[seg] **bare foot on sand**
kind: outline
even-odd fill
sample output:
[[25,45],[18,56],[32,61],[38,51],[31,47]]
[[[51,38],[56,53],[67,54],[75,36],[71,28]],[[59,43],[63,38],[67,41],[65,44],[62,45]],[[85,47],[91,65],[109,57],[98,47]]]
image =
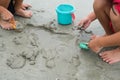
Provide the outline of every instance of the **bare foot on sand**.
[[24,4],[26,3],[22,4],[22,6],[18,8],[15,9],[15,14],[18,15],[22,17],[28,18],[32,17],[32,11],[27,10],[27,8],[31,7],[31,5],[29,4]]
[[1,13],[0,11],[1,15],[0,13],[0,26],[4,29],[13,29],[13,25],[17,25],[15,23],[14,17],[13,17],[12,13],[11,13],[6,9],[4,7],[0,7],[1,11],[0,9]]
[[110,64],[112,64],[120,61],[120,47],[118,48],[113,50],[102,52],[100,55],[103,60],[104,61]]
[[1,6],[0,7],[0,19],[7,21],[13,18],[13,17],[12,13],[5,8]]
[[15,13],[15,14],[20,16],[23,17],[28,18],[32,17],[32,11],[25,10],[21,8],[19,9],[17,9]]
[[0,20],[0,26],[4,29],[9,29],[7,30],[13,29],[13,25],[10,23],[3,20]]
[[29,4],[23,3],[22,5],[22,9],[25,10],[29,8],[29,7],[33,7]]

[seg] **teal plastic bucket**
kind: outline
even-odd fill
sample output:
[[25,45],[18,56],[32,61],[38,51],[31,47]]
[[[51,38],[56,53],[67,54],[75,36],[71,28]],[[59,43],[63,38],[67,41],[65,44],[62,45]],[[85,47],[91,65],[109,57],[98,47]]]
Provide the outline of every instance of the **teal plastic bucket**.
[[57,19],[59,24],[67,25],[72,23],[74,18],[75,18],[74,14],[75,8],[74,9],[73,5],[69,4],[59,4],[61,5],[57,6],[56,10],[57,14]]

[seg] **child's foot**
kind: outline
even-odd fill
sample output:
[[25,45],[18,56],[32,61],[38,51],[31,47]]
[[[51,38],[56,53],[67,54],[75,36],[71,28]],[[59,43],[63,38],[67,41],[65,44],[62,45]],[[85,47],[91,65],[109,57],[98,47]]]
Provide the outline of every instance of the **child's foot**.
[[2,7],[0,7],[1,11],[2,9],[0,16],[0,26],[4,29],[13,29],[13,25],[16,25],[15,22],[13,15],[6,9]]
[[32,12],[27,10],[25,10],[21,8],[18,9],[17,8],[15,12],[17,16],[18,15],[22,17],[28,18],[32,17]]
[[0,19],[3,20],[8,21],[13,18],[13,17],[12,13],[5,8],[1,6],[0,7],[0,12],[1,10],[0,15]]
[[33,7],[29,4],[23,3],[22,5],[22,9],[25,10],[29,8],[29,7]]
[[13,25],[10,23],[3,20],[0,20],[0,26],[4,29],[9,29],[7,30],[13,29]]
[[100,55],[103,60],[104,61],[110,64],[112,64],[120,61],[120,46],[119,48],[109,51],[102,52]]

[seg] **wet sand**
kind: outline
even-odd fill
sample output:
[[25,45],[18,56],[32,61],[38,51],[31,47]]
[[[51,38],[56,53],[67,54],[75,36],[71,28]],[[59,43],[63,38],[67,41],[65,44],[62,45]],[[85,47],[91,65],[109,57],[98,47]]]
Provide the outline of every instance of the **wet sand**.
[[[25,0],[25,2],[30,3],[33,7],[29,9],[33,11],[33,15],[32,18],[28,19],[22,18],[18,16],[15,16],[16,20],[20,22],[22,24],[18,25],[23,29],[17,30],[9,30],[11,31],[0,29],[0,80],[120,80],[119,73],[120,75],[120,63],[117,63],[110,65],[102,61],[98,55],[91,51],[87,51],[81,50],[78,46],[79,42],[84,41],[88,41],[89,39],[90,34],[84,33],[81,36],[76,30],[75,32],[72,28],[78,23],[80,19],[87,15],[91,10],[92,12],[92,4],[93,0],[89,0],[88,2],[84,1],[76,0],[49,0]],[[69,3],[75,6],[76,10],[75,12],[76,18],[73,24],[64,26],[57,23],[57,17],[55,9],[57,5],[61,4],[62,3]],[[98,21],[94,21],[87,30],[88,31],[92,31],[94,35],[95,34],[101,35],[105,33],[104,32],[100,25]]]

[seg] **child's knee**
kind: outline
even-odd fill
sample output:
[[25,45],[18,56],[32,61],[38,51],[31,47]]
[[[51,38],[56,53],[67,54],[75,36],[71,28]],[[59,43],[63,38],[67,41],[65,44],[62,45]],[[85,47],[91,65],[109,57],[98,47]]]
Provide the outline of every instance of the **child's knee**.
[[105,9],[105,7],[109,4],[108,0],[94,0],[93,7],[95,11],[100,11],[104,9]]

